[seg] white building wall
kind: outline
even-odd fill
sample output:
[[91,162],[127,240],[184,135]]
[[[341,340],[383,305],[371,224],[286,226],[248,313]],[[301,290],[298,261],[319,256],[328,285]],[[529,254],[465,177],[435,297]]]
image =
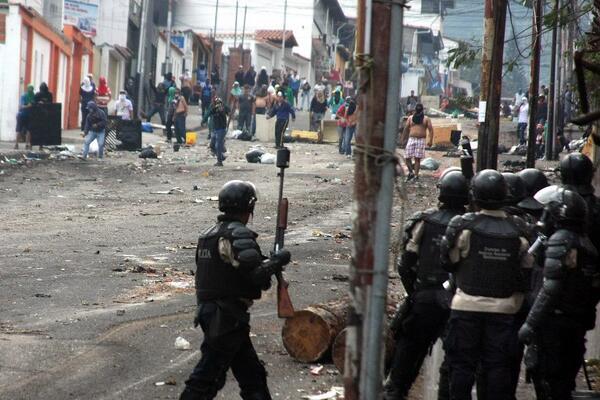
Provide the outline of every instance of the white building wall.
[[6,20],[6,43],[0,46],[0,59],[3,60],[0,64],[0,93],[3,93],[0,97],[0,140],[5,141],[13,141],[16,137],[16,116],[19,107],[20,91],[20,80],[18,71],[20,71],[20,59],[14,55],[20,54],[21,46],[21,19],[18,6],[14,5],[10,5],[8,14]]
[[32,83],[35,87],[37,91],[42,82],[48,82],[49,78],[51,54],[51,42],[46,39],[34,31],[32,53],[32,62],[31,69]]
[[[165,58],[166,52],[166,40],[160,35],[157,45],[157,64],[155,70],[155,82],[162,82],[163,78],[161,72],[161,65]],[[179,78],[183,72],[183,66],[184,60],[183,55],[172,47],[171,52],[171,60],[173,67],[172,71],[173,75],[176,79],[176,83],[179,88],[180,82]]]
[[93,41],[98,45],[105,43],[127,47],[127,36],[129,12],[129,1],[125,0],[103,0],[99,2],[99,15],[97,25],[97,34]]

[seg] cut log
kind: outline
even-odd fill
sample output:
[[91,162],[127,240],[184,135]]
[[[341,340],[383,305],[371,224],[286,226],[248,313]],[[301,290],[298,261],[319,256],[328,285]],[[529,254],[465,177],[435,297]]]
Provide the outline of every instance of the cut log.
[[349,301],[347,297],[324,304],[310,306],[305,309],[296,312],[293,318],[286,319],[285,323],[282,330],[282,337],[284,346],[291,357],[302,362],[315,362],[323,358],[329,351],[334,340],[346,324],[346,317]]

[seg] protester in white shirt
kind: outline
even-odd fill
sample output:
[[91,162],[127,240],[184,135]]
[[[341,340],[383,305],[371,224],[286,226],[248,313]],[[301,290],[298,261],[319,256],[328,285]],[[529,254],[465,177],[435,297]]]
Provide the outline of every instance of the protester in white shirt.
[[120,91],[118,99],[115,104],[115,115],[119,116],[123,120],[131,120],[133,115],[133,106],[131,101],[127,97],[127,92],[123,90]]
[[526,97],[522,97],[519,107],[518,122],[518,132],[519,144],[522,145],[526,143],[526,134],[529,116],[529,106],[528,101]]

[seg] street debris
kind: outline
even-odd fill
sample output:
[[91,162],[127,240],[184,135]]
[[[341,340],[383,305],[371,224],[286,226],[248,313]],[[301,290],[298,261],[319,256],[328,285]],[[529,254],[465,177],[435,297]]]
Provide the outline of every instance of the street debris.
[[323,370],[324,369],[323,365],[318,365],[316,366],[311,366],[310,369],[310,374],[314,376],[319,376]]
[[139,154],[139,158],[148,159],[156,159],[158,158],[158,154],[151,145],[141,150]]
[[179,187],[174,187],[167,191],[158,191],[150,192],[150,194],[182,194],[185,192]]
[[313,400],[319,400],[340,399],[344,399],[344,391],[343,387],[332,386],[329,391],[320,394],[310,395],[306,395],[302,396],[302,399]]
[[440,162],[430,157],[428,157],[421,161],[421,168],[424,170],[429,170],[433,171],[437,170],[440,166]]
[[262,160],[260,160],[261,156],[265,154],[264,150],[258,147],[252,147],[247,153],[246,151],[245,157],[248,163],[258,163]]
[[120,309],[116,311],[116,315],[118,316],[122,316],[125,315],[125,310],[121,309]]
[[34,297],[41,298],[51,298],[52,296],[48,294],[38,293],[37,292],[34,296]]
[[173,386],[177,385],[176,381],[174,377],[169,377],[167,380],[163,381],[155,382],[155,386],[162,386],[169,385]]
[[260,156],[260,163],[263,164],[275,164],[276,158],[276,157],[274,154],[266,153]]
[[191,345],[189,341],[188,341],[184,338],[180,336],[178,336],[175,341],[175,348],[182,351],[189,350],[191,349]]

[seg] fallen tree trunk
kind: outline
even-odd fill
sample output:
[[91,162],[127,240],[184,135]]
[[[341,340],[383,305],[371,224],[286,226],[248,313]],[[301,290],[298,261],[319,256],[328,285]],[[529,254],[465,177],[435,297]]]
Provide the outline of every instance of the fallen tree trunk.
[[346,324],[346,317],[349,300],[347,297],[324,304],[310,306],[305,309],[296,312],[293,318],[286,319],[285,323],[282,330],[282,337],[284,346],[291,357],[302,362],[316,362],[325,356],[329,351],[334,340]]

